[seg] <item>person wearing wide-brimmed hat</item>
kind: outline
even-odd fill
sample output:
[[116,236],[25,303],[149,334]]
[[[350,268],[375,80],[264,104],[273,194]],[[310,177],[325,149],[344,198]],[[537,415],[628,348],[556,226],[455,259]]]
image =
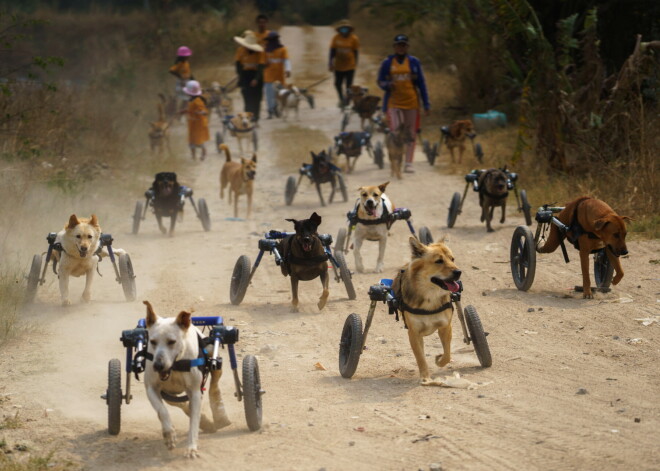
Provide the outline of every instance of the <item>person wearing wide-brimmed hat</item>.
[[175,94],[179,100],[186,101],[188,96],[183,93],[184,87],[188,81],[193,79],[190,64],[190,58],[192,55],[192,50],[186,46],[180,46],[177,51],[177,56],[174,64],[169,69],[169,73],[178,78],[175,87]]
[[412,167],[415,145],[415,139],[420,128],[420,100],[427,116],[430,109],[430,105],[421,64],[417,58],[408,54],[409,38],[404,34],[398,34],[393,39],[394,54],[387,57],[381,64],[378,76],[378,84],[385,92],[383,103],[383,109],[387,114],[390,129],[397,129],[402,122],[408,129],[410,140],[406,145],[406,160],[404,172],[410,173],[415,172]]
[[239,45],[235,54],[236,70],[239,78],[238,82],[244,101],[244,111],[253,113],[255,120],[259,120],[259,113],[261,101],[263,93],[263,72],[266,62],[265,55],[261,46],[254,32],[247,30],[241,36],[233,37],[234,41]]
[[345,97],[344,90],[347,90],[352,84],[355,71],[358,61],[358,53],[360,45],[358,37],[354,33],[354,28],[348,20],[341,20],[335,28],[337,33],[333,38],[330,44],[329,63],[329,70],[335,74],[335,85],[340,101],[340,107],[345,103]]
[[279,82],[282,86],[286,84],[286,78],[290,76],[291,70],[291,66],[287,49],[281,44],[279,32],[271,31],[266,38],[266,45],[265,49],[266,59],[266,67],[264,71],[264,87],[268,111],[268,119],[272,118],[274,114],[277,115],[277,104],[276,97],[275,82]]
[[206,150],[204,144],[210,139],[209,135],[208,120],[208,111],[204,97],[202,95],[202,90],[198,81],[190,80],[186,84],[182,91],[189,97],[187,110],[182,111],[187,114],[188,126],[188,140],[192,158],[194,161],[196,158],[196,149],[201,147],[201,160],[204,160],[206,156]]

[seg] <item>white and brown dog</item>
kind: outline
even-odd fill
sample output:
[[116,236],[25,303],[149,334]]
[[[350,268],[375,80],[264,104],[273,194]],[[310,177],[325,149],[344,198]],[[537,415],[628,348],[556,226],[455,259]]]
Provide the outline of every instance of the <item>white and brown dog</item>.
[[[251,144],[253,153],[256,152],[256,124],[254,121],[254,115],[250,112],[240,112],[233,116],[229,121],[228,128],[229,126],[230,135],[237,138],[240,156],[244,154],[244,142],[247,149]],[[217,151],[221,151],[220,146]]]
[[302,89],[292,84],[284,86],[278,83],[275,84],[278,107],[277,113],[283,120],[287,119],[289,110],[294,110],[296,119],[297,121],[299,118],[299,104],[304,99],[308,102],[310,108],[314,108],[314,103],[313,96],[308,93],[307,89]]
[[356,269],[360,273],[364,272],[364,267],[360,250],[364,240],[379,242],[379,253],[375,271],[377,274],[383,272],[383,263],[389,228],[391,224],[389,218],[394,209],[394,206],[388,197],[384,193],[389,181],[377,186],[364,186],[359,189],[359,199],[356,205],[356,211],[354,237],[354,253]]
[[[161,422],[165,444],[169,450],[175,448],[176,435],[165,403],[181,408],[190,418],[186,456],[190,458],[197,458],[199,429],[211,433],[231,423],[226,414],[219,389],[219,381],[222,373],[220,369],[210,371],[209,399],[213,420],[209,420],[201,411],[203,379],[202,371],[198,368],[188,365],[188,371],[182,371],[175,365],[179,362],[195,360],[203,356],[200,331],[192,324],[191,313],[182,311],[175,317],[163,318],[155,314],[149,301],[143,301],[147,308],[146,324],[148,332],[148,362],[145,370],[144,381],[148,398],[151,404],[156,411]],[[188,400],[180,403],[171,399],[180,399],[184,392]]]
[[231,205],[233,193],[234,205],[234,217],[238,217],[238,196],[242,194],[247,194],[247,218],[251,216],[254,180],[256,175],[257,156],[254,153],[251,159],[241,158],[240,162],[232,162],[229,148],[225,144],[221,144],[220,149],[226,154],[226,161],[221,170],[220,175],[220,198],[224,199],[224,190],[229,184],[229,196],[228,200]]

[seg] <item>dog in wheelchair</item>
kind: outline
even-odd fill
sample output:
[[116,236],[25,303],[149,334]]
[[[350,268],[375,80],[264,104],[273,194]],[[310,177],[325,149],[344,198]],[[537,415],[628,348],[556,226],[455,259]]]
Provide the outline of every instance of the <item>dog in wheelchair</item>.
[[[155,175],[155,178],[150,189],[145,192],[145,196],[150,202],[157,220],[159,228],[163,234],[174,235],[175,227],[178,218],[183,217],[183,206],[182,195],[182,191],[189,190],[178,183],[176,173],[172,172],[161,172]],[[170,225],[169,230],[163,225],[162,218],[170,218]]]
[[463,154],[465,150],[465,142],[468,137],[473,138],[477,135],[473,124],[471,120],[457,120],[448,127],[442,129],[446,145],[450,152],[451,158],[451,162],[455,164],[455,158],[454,149],[458,149],[458,159],[457,163],[461,164]]
[[500,206],[502,211],[500,223],[504,223],[506,218],[506,203],[509,188],[508,185],[509,179],[506,173],[506,165],[503,169],[492,168],[484,171],[479,175],[478,182],[479,203],[482,210],[480,221],[486,222],[487,232],[495,232],[491,225],[495,208]]
[[379,253],[375,271],[380,274],[383,270],[384,258],[388,235],[391,224],[389,217],[394,210],[394,205],[384,191],[389,183],[389,181],[377,186],[364,186],[358,189],[359,199],[356,206],[356,213],[354,237],[354,253],[356,270],[361,273],[365,272],[360,249],[365,240],[379,242]]
[[[343,132],[334,137],[337,156],[344,154],[346,157],[346,168],[348,173],[352,172],[358,159],[362,152],[362,147],[365,146],[370,145],[371,134],[367,132]],[[355,159],[351,162],[351,158]]]
[[285,120],[286,120],[289,110],[294,110],[297,119],[299,119],[299,105],[302,100],[306,100],[312,110],[314,107],[314,97],[306,89],[302,89],[292,84],[284,85],[278,82],[274,83],[277,103],[277,108],[276,112],[278,116]]
[[325,150],[323,150],[317,154],[310,152],[313,160],[312,161],[310,172],[311,178],[314,183],[321,202],[321,206],[326,206],[321,190],[321,184],[326,183],[330,183],[331,187],[331,191],[328,202],[332,204],[334,197],[337,184],[337,173],[341,170],[331,162],[331,158]]

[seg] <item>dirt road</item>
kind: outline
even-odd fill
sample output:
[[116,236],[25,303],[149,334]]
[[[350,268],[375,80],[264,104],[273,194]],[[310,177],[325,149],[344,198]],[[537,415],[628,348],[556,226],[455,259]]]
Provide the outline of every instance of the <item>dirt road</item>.
[[[320,313],[316,307],[321,282],[301,283],[301,314],[290,313],[290,286],[270,257],[263,260],[241,306],[229,305],[229,282],[235,259],[244,253],[254,260],[260,235],[268,229],[292,230],[284,218],[304,218],[317,210],[324,219],[319,231],[336,235],[353,200],[320,208],[314,188],[304,182],[291,207],[284,206],[284,182],[313,151],[328,146],[341,121],[331,80],[315,88],[317,108],[311,111],[303,104],[299,121],[262,120],[254,215],[251,220],[230,221],[231,206],[218,198],[218,175],[223,160],[212,151],[207,162],[192,164],[183,181],[209,202],[213,231],[205,233],[189,207],[174,239],[162,236],[149,215],[137,237],[128,232],[134,198],[113,198],[113,205],[101,208],[103,229],[114,234],[117,245],[130,251],[138,278],[138,302],[126,303],[106,261],[93,289],[93,303],[60,308],[55,281],[40,290],[35,308],[24,316],[33,327],[24,339],[8,346],[0,358],[0,410],[6,418],[18,414],[19,428],[0,430],[9,447],[23,443],[36,455],[54,451],[57,463],[68,460],[89,470],[132,469],[340,470],[353,469],[418,470],[439,462],[443,469],[659,469],[660,455],[657,434],[660,425],[659,324],[646,327],[635,319],[658,315],[658,269],[648,261],[659,258],[657,242],[631,242],[623,281],[610,292],[587,301],[569,289],[580,281],[576,251],[570,264],[564,264],[559,253],[539,257],[535,284],[527,294],[515,290],[508,265],[510,237],[523,218],[510,209],[507,222],[488,235],[478,219],[477,195],[470,195],[454,229],[445,229],[447,207],[452,193],[463,189],[463,179],[443,174],[443,164],[430,167],[419,153],[415,174],[391,183],[387,192],[396,205],[410,207],[416,225],[428,225],[436,239],[445,233],[464,274],[464,303],[476,306],[489,337],[494,366],[482,370],[472,349],[464,346],[457,321],[453,342],[453,360],[446,370],[433,369],[436,377],[458,374],[479,386],[475,390],[419,387],[416,365],[403,327],[380,306],[356,374],[352,380],[341,379],[337,365],[338,340],[345,317],[353,311],[366,316],[368,287],[379,280],[380,274],[354,274],[358,299],[349,301],[342,285],[332,282],[329,305]],[[179,436],[178,449],[169,453],[162,442],[159,423],[140,384],[134,384],[132,405],[122,407],[122,432],[117,438],[107,435],[106,406],[98,397],[105,390],[108,359],[124,357],[118,335],[145,314],[140,300],[149,299],[160,315],[175,315],[180,309],[194,308],[197,315],[224,315],[226,322],[242,329],[238,353],[258,355],[264,389],[264,425],[260,432],[250,434],[228,370],[220,381],[232,425],[212,435],[200,435],[200,460],[193,465],[183,457],[188,420],[177,410],[172,411]],[[283,41],[291,50],[295,82],[305,85],[323,76],[331,28],[283,28]],[[392,277],[409,256],[405,223],[394,224],[386,255],[384,276]],[[349,190],[390,180],[388,168],[379,171],[365,154],[347,180]],[[378,62],[364,55],[362,83],[372,75]],[[431,359],[441,350],[438,337],[426,338],[426,350]],[[376,244],[365,244],[365,266],[375,267]],[[68,208],[54,215],[58,228],[72,210]],[[533,184],[533,175],[521,176],[520,188]],[[186,138],[183,125],[175,128],[175,138]],[[73,297],[82,289],[82,282],[72,285]],[[348,253],[348,265],[354,267],[353,254]],[[151,179],[143,176],[146,189]]]

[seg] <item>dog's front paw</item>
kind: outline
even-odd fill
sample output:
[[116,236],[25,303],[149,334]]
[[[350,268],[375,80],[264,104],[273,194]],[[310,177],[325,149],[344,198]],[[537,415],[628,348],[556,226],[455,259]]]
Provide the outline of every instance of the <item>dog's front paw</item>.
[[167,234],[167,230],[164,226],[160,226],[160,231],[161,229],[162,234]]
[[620,282],[623,277],[623,274],[619,274],[617,273],[612,280],[612,284],[616,285]]
[[377,265],[374,272],[377,273],[382,273],[383,271],[383,266],[381,265]]
[[437,381],[433,380],[430,378],[422,378],[420,381],[420,385],[425,386],[443,386],[444,383],[441,381]]
[[583,298],[586,299],[593,299],[593,296],[592,292],[590,288],[585,288],[583,294]]
[[175,447],[176,437],[176,433],[174,429],[170,430],[172,431],[164,431],[163,434],[164,439],[166,447],[170,450],[174,449]]
[[89,303],[91,300],[91,294],[87,292],[83,292],[82,297],[82,301],[85,303]]
[[436,365],[440,367],[444,367],[446,365],[450,362],[450,357],[449,355],[445,356],[444,354],[438,354],[440,355],[436,355],[435,360]]
[[199,458],[199,454],[196,447],[194,446],[190,446],[186,451],[184,455],[186,458],[190,459],[194,459]]
[[298,307],[296,306],[292,306],[291,311],[293,313],[298,313],[300,312]]
[[65,307],[69,306],[71,305],[71,301],[67,299],[63,300],[62,301],[62,306]]

